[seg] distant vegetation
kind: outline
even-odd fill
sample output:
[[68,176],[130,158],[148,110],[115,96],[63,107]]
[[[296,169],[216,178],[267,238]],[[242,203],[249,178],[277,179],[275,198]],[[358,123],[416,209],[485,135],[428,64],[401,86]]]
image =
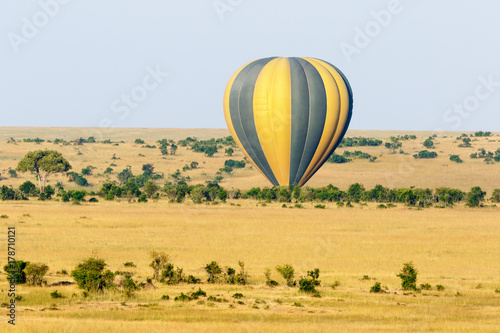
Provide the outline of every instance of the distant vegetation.
[[382,143],[382,141],[377,139],[372,138],[358,137],[352,137],[347,138],[343,138],[341,142],[338,147],[342,148],[343,147],[347,147],[366,146],[380,146]]
[[424,150],[412,156],[417,159],[428,159],[435,158],[439,155],[435,152],[431,152],[427,150]]

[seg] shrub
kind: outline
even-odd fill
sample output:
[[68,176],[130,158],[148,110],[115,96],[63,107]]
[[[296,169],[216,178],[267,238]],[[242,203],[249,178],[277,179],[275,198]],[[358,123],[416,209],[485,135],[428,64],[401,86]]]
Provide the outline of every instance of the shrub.
[[172,285],[181,283],[186,281],[185,275],[183,273],[183,269],[178,267],[177,269],[174,269],[174,265],[170,263],[166,266],[166,267],[164,271],[162,272],[161,281],[167,284]]
[[136,282],[137,281],[134,281],[130,275],[125,275],[125,278],[123,282],[123,290],[126,296],[129,297],[129,298],[134,296],[136,290],[140,289],[139,288]]
[[132,262],[125,262],[123,265],[126,267],[136,267],[136,265]]
[[235,284],[244,285],[248,284],[248,275],[246,271],[244,266],[245,266],[244,262],[240,261],[238,261],[239,268],[239,272],[235,275],[233,282]]
[[424,283],[426,284],[421,284],[420,287],[421,290],[432,290],[432,286],[428,283]]
[[207,283],[215,283],[220,281],[221,273],[222,275],[222,270],[219,266],[219,264],[215,261],[210,262],[212,263],[207,264],[204,268],[208,275]]
[[338,281],[336,281],[332,284],[330,285],[332,289],[336,289],[339,285],[340,287],[340,281],[336,280]]
[[11,261],[6,265],[4,266],[4,270],[6,273],[7,280],[12,283],[18,284],[22,284],[26,283],[26,276],[25,269],[28,264],[29,266],[29,262],[25,262],[21,260],[17,260],[15,261]]
[[267,268],[264,272],[264,274],[266,278],[266,285],[270,287],[273,287],[278,285],[278,283],[274,280],[271,279],[271,269]]
[[403,290],[417,290],[416,285],[418,271],[415,269],[412,262],[408,262],[403,264],[403,267],[400,272],[397,276],[401,278],[402,282],[402,286]]
[[191,293],[191,298],[194,299],[198,299],[200,297],[206,297],[207,295],[205,291],[201,290],[201,288],[200,288],[196,291]]
[[49,268],[48,266],[42,263],[29,263],[24,270],[24,271],[26,275],[26,281],[28,285],[41,286],[43,282],[43,279],[47,272],[48,272]]
[[419,159],[428,159],[435,158],[438,156],[436,152],[431,152],[427,150],[422,150],[424,151],[421,151],[417,154],[413,155],[414,158]]
[[308,293],[317,293],[315,287],[320,285],[320,281],[318,280],[320,272],[318,268],[317,268],[307,272],[308,277],[302,277],[299,281],[299,291],[300,291]]
[[137,144],[143,144],[146,142],[144,140],[140,139],[135,139],[134,143]]
[[181,301],[185,302],[186,301],[190,301],[191,299],[190,297],[182,292],[181,293],[180,295],[175,297],[174,300],[175,301]]
[[467,137],[463,138],[462,137],[462,142],[464,142],[460,144],[457,146],[463,148],[467,148],[471,147],[471,139]]
[[88,167],[82,169],[81,174],[84,175],[90,175],[92,174],[92,170],[96,168],[90,165],[86,166]]
[[294,271],[295,273],[293,266],[292,266],[288,264],[285,264],[281,266],[277,265],[276,269],[286,281],[287,286],[292,287],[296,285],[296,281],[294,281]]
[[456,162],[456,163],[460,163],[464,162],[460,159],[459,155],[451,155],[450,158],[450,160]]
[[370,289],[370,293],[378,293],[382,292],[381,283],[379,282],[375,282],[375,283]]
[[194,275],[189,275],[186,282],[189,284],[197,284],[201,283],[201,280],[200,279],[193,276]]
[[434,138],[430,137],[423,142],[423,146],[430,149],[430,148],[434,148],[435,147],[434,144],[433,139]]
[[480,187],[473,187],[469,193],[467,195],[467,206],[472,207],[477,207],[482,206],[482,202],[484,201],[486,194],[486,192],[482,191]]
[[310,278],[301,277],[299,281],[299,291],[307,293],[315,293],[317,292],[315,288],[316,285],[314,280]]
[[56,290],[52,292],[51,291],[50,296],[55,299],[60,298],[64,298],[63,295]]
[[339,155],[335,153],[332,153],[332,154],[328,159],[327,161],[331,163],[335,163],[339,164],[346,163],[352,161],[351,159],[346,158],[343,156]]
[[152,260],[152,261],[149,266],[153,268],[153,278],[157,281],[159,281],[160,271],[165,270],[170,263],[170,256],[164,252],[162,251],[159,252],[153,251],[149,253]]
[[491,201],[496,203],[500,203],[500,189],[495,189],[493,192],[491,199]]
[[34,196],[38,195],[38,190],[34,183],[33,183],[30,181],[26,181],[19,186],[19,190],[24,194],[28,196]]
[[113,286],[114,274],[109,270],[104,270],[107,265],[103,259],[91,257],[78,264],[77,266],[71,273],[71,275],[75,280],[78,286],[88,292],[101,292],[105,289],[109,288]]
[[445,290],[445,287],[439,284],[437,285],[436,286],[436,290],[441,291]]

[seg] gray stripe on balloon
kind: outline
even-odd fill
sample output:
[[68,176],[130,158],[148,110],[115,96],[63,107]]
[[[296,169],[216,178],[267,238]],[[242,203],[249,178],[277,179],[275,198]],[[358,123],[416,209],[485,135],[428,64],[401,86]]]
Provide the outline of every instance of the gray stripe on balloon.
[[290,156],[290,170],[289,185],[296,184],[296,180],[297,174],[306,142],[307,130],[309,123],[309,109],[310,105],[309,98],[309,89],[306,75],[303,68],[297,60],[296,58],[289,58],[291,85],[291,133]]
[[345,125],[342,131],[342,133],[338,140],[330,152],[328,158],[323,161],[316,170],[311,174],[309,178],[311,178],[321,167],[328,159],[333,153],[341,142],[348,129],[352,116],[353,104],[353,95],[351,87],[345,75],[335,66],[330,63],[323,60],[321,60],[334,68],[342,78],[346,86],[348,93],[349,100],[349,104],[348,117],[347,117]]
[[316,151],[324,130],[327,110],[327,101],[326,90],[321,76],[315,67],[311,64],[303,59],[297,58],[297,60],[303,68],[308,82],[310,106],[309,109],[309,121],[307,129],[307,136],[301,160],[294,183],[299,183],[310,164]]
[[253,100],[255,87],[258,76],[264,66],[275,57],[256,60],[241,70],[235,79],[231,88],[230,94],[229,105],[231,120],[232,124],[237,136],[247,153],[257,166],[271,182],[275,187],[279,184],[266,158],[259,140],[254,119]]

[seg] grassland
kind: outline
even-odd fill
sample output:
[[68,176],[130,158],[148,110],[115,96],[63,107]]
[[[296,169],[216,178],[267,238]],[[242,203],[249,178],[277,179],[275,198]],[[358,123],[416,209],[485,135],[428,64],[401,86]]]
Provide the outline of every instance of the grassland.
[[[185,130],[135,129],[104,129],[101,135],[108,134],[114,144],[84,144],[80,146],[57,144],[46,142],[40,144],[19,142],[19,139],[39,137],[50,140],[63,138],[69,141],[94,134],[97,140],[99,129],[85,129],[57,128],[52,131],[48,129],[3,128],[0,132],[0,172],[4,178],[0,184],[11,184],[16,187],[26,180],[34,180],[34,175],[20,173],[18,178],[9,178],[7,171],[16,167],[17,163],[28,151],[38,149],[57,149],[70,162],[76,172],[89,165],[96,167],[94,176],[86,177],[91,185],[89,189],[98,190],[105,181],[116,180],[116,174],[130,165],[134,174],[141,173],[142,164],[153,163],[156,172],[162,172],[167,176],[195,160],[200,168],[186,172],[182,172],[182,176],[189,176],[194,184],[213,179],[215,174],[228,158],[222,148],[212,158],[180,146],[175,155],[161,156],[159,149],[140,148],[144,145],[132,143],[138,138],[145,140],[145,144],[154,145],[158,139],[164,138],[178,140],[191,136],[201,139],[218,138],[229,134],[226,130],[214,129]],[[306,185],[315,187],[333,184],[341,189],[346,190],[350,184],[357,182],[364,184],[368,190],[378,184],[385,186],[400,188],[413,186],[433,189],[442,185],[467,191],[474,186],[481,186],[490,196],[494,189],[500,187],[500,163],[487,164],[481,159],[470,159],[469,155],[482,148],[492,152],[500,147],[500,133],[490,137],[473,138],[472,147],[468,148],[457,147],[462,141],[455,138],[462,133],[452,132],[441,132],[435,140],[437,158],[429,160],[415,160],[412,155],[426,148],[421,144],[433,132],[348,131],[347,136],[361,136],[381,138],[385,142],[392,135],[415,134],[418,138],[414,140],[403,141],[402,149],[406,154],[390,154],[388,149],[382,146],[376,147],[358,147],[338,148],[337,153],[341,154],[346,150],[360,150],[377,157],[377,162],[371,163],[366,160],[357,160],[344,164],[336,164],[326,163]],[[271,185],[260,173],[251,167],[240,170],[235,170],[231,176],[224,178],[220,185],[229,189],[233,188],[248,189],[255,186],[265,187]],[[69,188],[79,188],[73,183],[68,183],[66,175],[59,174],[48,178],[52,185],[59,181]],[[459,155],[465,163],[458,164],[449,160],[450,155]],[[103,175],[104,170],[111,165],[114,171],[111,175]],[[232,158],[241,160],[244,156],[238,149]],[[6,140],[11,137],[17,140],[17,144],[7,144]]]
[[[206,279],[203,267],[213,259],[225,266],[236,267],[238,260],[244,261],[250,277],[249,286],[201,284],[168,286],[156,283],[157,289],[140,291],[130,299],[118,291],[86,297],[75,286],[31,287],[19,285],[17,291],[23,298],[17,304],[16,332],[166,332],[228,332],[330,332],[334,331],[395,332],[498,332],[500,326],[500,251],[500,209],[493,207],[474,209],[461,206],[444,209],[410,209],[402,205],[392,209],[378,210],[375,204],[354,204],[354,208],[341,208],[329,203],[325,209],[313,209],[313,203],[304,203],[304,209],[281,208],[281,204],[271,203],[265,207],[252,200],[240,200],[214,205],[196,205],[188,201],[178,204],[161,199],[144,204],[114,201],[73,205],[56,201],[0,202],[0,224],[6,235],[8,226],[16,226],[17,259],[49,264],[48,284],[73,279],[57,271],[70,271],[81,261],[94,253],[105,259],[111,270],[133,270],[135,280],[144,281],[151,274],[149,250],[163,250],[170,254],[175,265],[183,268],[185,273]],[[307,185],[320,186],[331,183],[345,190],[350,183],[361,182],[368,188],[376,184],[399,187],[412,186],[435,188],[444,185],[469,191],[471,186],[480,186],[489,192],[500,187],[499,164],[488,164],[467,157],[479,148],[495,151],[499,146],[498,137],[480,138],[472,142],[473,148],[458,148],[457,133],[440,134],[436,140],[439,157],[433,160],[414,160],[411,155],[424,148],[420,145],[429,133],[419,133],[418,140],[404,141],[402,149],[410,155],[390,154],[383,147],[355,147],[346,149],[363,151],[379,157],[374,164],[360,159],[343,165],[327,164]],[[138,173],[143,163],[154,163],[155,170],[168,175],[191,161],[199,161],[200,169],[187,172],[194,183],[211,179],[227,158],[221,152],[210,158],[179,147],[176,155],[163,158],[157,149],[146,149],[130,142],[137,138],[148,139],[150,144],[163,137],[181,139],[186,136],[162,131],[160,138],[145,130],[127,134],[116,129],[114,140],[127,142],[117,144],[86,144],[82,146],[26,143],[10,144],[0,142],[0,172],[5,175],[27,151],[46,148],[60,150],[77,171],[90,164],[97,167],[95,175],[88,178],[96,190],[107,176],[99,175],[113,161],[115,171],[109,179],[114,180],[117,172],[129,165]],[[320,298],[315,298],[285,286],[273,267],[286,263],[293,264],[297,279],[313,268],[320,268]],[[268,185],[259,173],[248,167],[225,177],[221,185],[228,188],[245,188]],[[417,292],[404,292],[396,275],[404,262],[412,261],[419,272],[418,284],[429,283],[433,290]],[[176,295],[200,288],[226,302],[195,301],[187,302],[172,301]],[[281,283],[273,289],[266,286],[263,273],[266,268],[273,268],[273,278]],[[20,174],[18,178],[3,179],[0,184],[17,185],[26,180],[33,180],[33,175]],[[0,278],[1,302],[8,302],[6,278],[2,271]],[[356,132],[347,134],[386,138],[397,133]],[[369,293],[370,287],[377,281],[387,288],[383,294]],[[43,136],[33,129],[31,134],[21,135],[14,131],[4,135],[16,138]],[[77,131],[60,131],[52,139],[66,133],[66,139],[83,136]],[[185,135],[203,138],[215,137],[206,130]],[[448,160],[450,154],[460,154],[465,163],[457,164]],[[51,177],[51,185],[60,180],[67,186],[75,186],[62,176]],[[66,298],[52,299],[49,292],[60,291]],[[3,315],[0,330],[7,331],[7,317]],[[231,297],[237,291],[245,296],[240,301]],[[138,267],[130,269],[122,264],[133,261]],[[1,237],[0,248],[6,249],[6,237]],[[232,159],[242,159],[241,152],[236,152]],[[436,291],[436,285],[445,286],[443,291]],[[341,284],[334,289],[330,286],[337,281]],[[162,300],[162,295],[169,295],[171,300]],[[110,160],[114,153],[120,160]]]

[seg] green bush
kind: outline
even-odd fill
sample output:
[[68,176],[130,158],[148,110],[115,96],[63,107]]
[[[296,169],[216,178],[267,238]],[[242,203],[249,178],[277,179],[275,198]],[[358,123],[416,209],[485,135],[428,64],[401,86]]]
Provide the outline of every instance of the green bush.
[[129,297],[129,298],[134,296],[135,292],[135,291],[139,289],[137,282],[133,280],[131,276],[129,275],[125,275],[125,278],[123,282],[123,290],[126,296]]
[[383,291],[381,287],[381,283],[379,282],[375,282],[375,283],[370,289],[370,293],[379,293]]
[[266,285],[270,287],[273,287],[278,285],[278,283],[274,280],[271,279],[271,269],[267,268],[264,272],[264,274],[266,278]]
[[435,147],[434,144],[433,139],[434,138],[430,137],[423,142],[423,146],[430,149],[430,148],[434,148]]
[[35,184],[30,181],[26,181],[19,186],[19,191],[20,191],[27,196],[37,196],[39,192]]
[[424,283],[426,284],[421,284],[420,287],[421,290],[432,290],[432,286],[428,283]]
[[107,265],[103,259],[91,257],[78,264],[77,266],[71,273],[71,275],[75,280],[78,286],[88,292],[101,292],[109,288],[113,287],[114,274],[109,270],[104,269]]
[[435,158],[439,155],[435,152],[431,152],[427,150],[422,150],[424,151],[421,151],[417,154],[413,155],[414,158],[419,159],[428,159]]
[[327,161],[331,163],[335,163],[339,164],[346,163],[351,161],[353,160],[344,157],[344,156],[336,154],[337,153],[332,153],[332,154],[328,159]]
[[151,251],[150,254],[151,259],[152,257],[152,261],[149,266],[154,269],[153,270],[153,278],[157,281],[159,281],[160,277],[160,272],[166,269],[170,264],[170,256],[164,252],[162,251],[156,252],[158,251]]
[[402,286],[403,290],[417,290],[416,285],[417,278],[418,272],[414,267],[412,262],[408,262],[403,264],[403,267],[400,272],[397,276],[402,280]]
[[197,284],[201,283],[201,280],[200,279],[193,276],[194,275],[189,275],[187,278],[186,282],[189,284]]
[[41,286],[44,281],[43,280],[44,276],[45,276],[49,269],[50,268],[46,265],[42,263],[30,263],[25,267],[24,271],[26,276],[26,281],[28,285]]
[[187,282],[187,280],[183,272],[183,269],[178,267],[175,270],[173,264],[169,263],[166,267],[164,271],[162,272],[161,279],[160,281],[170,285],[173,285],[178,284],[182,282]]
[[469,193],[467,195],[467,205],[470,207],[477,207],[482,206],[482,201],[483,203],[486,195],[486,192],[482,191],[480,187],[473,187]]
[[64,298],[64,296],[56,290],[52,292],[51,291],[50,296],[55,299],[60,298]]
[[211,263],[207,264],[204,268],[208,275],[207,283],[213,283],[220,282],[222,271],[217,261],[212,261]]
[[305,292],[308,293],[317,293],[315,287],[320,285],[319,276],[320,272],[318,268],[317,268],[307,272],[308,277],[302,277],[299,281],[299,291]]
[[459,155],[451,155],[450,158],[450,160],[455,162],[457,163],[461,163],[464,161],[460,159]]
[[11,283],[19,284],[23,284],[26,283],[26,277],[25,268],[29,265],[29,261],[25,262],[21,260],[18,260],[14,261],[10,261],[9,264],[8,264],[4,266],[4,270],[6,273],[7,280]]
[[307,293],[315,293],[317,292],[315,288],[316,285],[314,280],[310,278],[302,277],[301,277],[299,281],[299,291]]
[[294,281],[294,274],[295,270],[294,270],[293,266],[292,266],[288,264],[285,264],[281,266],[276,266],[276,269],[286,281],[287,286],[292,287],[296,285],[296,281]]
[[491,199],[492,202],[496,203],[500,203],[500,189],[495,189],[493,192]]

